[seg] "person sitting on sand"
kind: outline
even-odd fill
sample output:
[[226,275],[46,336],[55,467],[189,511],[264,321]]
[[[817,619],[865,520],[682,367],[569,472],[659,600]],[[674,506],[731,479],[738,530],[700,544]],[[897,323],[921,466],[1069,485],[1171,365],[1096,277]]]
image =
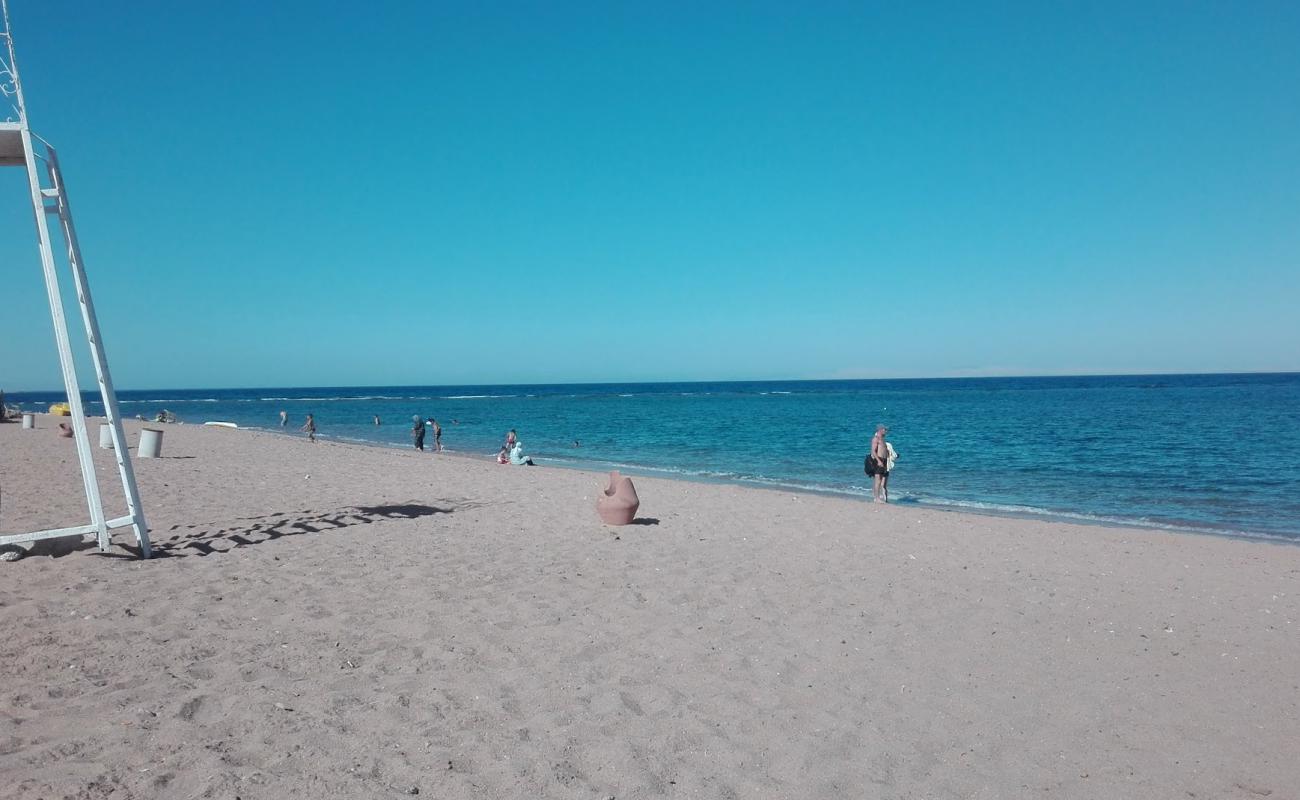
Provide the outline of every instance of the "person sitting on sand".
[[305,424],[302,426],[301,430],[307,433],[310,441],[315,443],[316,429],[316,425],[314,419],[314,415],[309,413],[307,415]]
[[497,455],[496,460],[498,464],[509,464],[509,450],[504,444]]
[[534,466],[534,462],[531,458],[523,454],[523,447],[521,442],[516,441],[509,454],[509,460],[512,465],[521,465]]

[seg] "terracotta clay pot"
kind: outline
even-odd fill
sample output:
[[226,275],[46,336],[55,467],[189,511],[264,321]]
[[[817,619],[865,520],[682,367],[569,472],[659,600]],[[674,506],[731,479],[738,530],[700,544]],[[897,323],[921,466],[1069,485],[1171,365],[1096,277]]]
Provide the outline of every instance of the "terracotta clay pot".
[[596,506],[598,515],[605,524],[614,525],[626,525],[632,522],[639,508],[640,502],[632,481],[617,471],[611,471],[609,478],[609,484],[597,498]]

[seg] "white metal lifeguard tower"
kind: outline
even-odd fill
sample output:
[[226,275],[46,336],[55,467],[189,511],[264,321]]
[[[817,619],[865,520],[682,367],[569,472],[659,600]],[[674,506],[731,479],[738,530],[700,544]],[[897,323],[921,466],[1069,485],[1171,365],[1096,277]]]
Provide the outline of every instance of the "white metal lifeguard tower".
[[[54,148],[30,131],[6,0],[0,0],[3,22],[0,53],[0,137],[0,167],[24,167],[27,171],[48,298],[90,517],[89,524],[16,534],[0,534],[0,545],[67,536],[96,535],[100,551],[110,548],[110,530],[131,526],[143,558],[151,555],[148,533],[97,320],[74,227],[66,189]],[[47,215],[58,218],[66,248],[66,259],[76,291],[92,359],[112,437],[113,449],[126,496],[127,516],[113,519],[105,519],[86,424],[80,389],[72,353]],[[43,183],[37,161],[42,163],[48,184]]]

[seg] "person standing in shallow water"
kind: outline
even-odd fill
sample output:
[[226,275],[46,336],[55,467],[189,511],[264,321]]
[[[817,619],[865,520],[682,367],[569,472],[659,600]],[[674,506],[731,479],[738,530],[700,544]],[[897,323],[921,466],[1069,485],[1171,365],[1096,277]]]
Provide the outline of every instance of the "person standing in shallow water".
[[413,417],[413,424],[412,433],[415,449],[423,452],[426,429],[423,419],[417,415]]
[[877,426],[876,432],[871,441],[871,448],[864,464],[864,472],[873,478],[873,498],[875,502],[888,502],[882,495],[884,482],[888,474],[888,450],[885,439],[888,428],[882,424]]
[[434,438],[434,452],[442,452],[441,440],[442,430],[436,419],[430,418],[429,424],[432,429]]
[[301,430],[307,433],[310,441],[315,442],[316,430],[316,426],[313,414],[307,414],[305,425],[302,426]]
[[286,427],[288,418],[287,411],[282,410],[280,413],[280,427]]

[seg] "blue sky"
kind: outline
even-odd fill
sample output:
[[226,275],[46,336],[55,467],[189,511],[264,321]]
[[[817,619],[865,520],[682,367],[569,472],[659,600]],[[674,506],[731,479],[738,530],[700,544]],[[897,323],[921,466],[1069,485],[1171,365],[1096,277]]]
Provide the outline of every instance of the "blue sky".
[[[119,388],[480,383],[1277,370],[1300,370],[1300,4],[1286,3],[867,4],[373,3],[344,8],[309,2],[128,3],[10,2],[32,126],[58,147]],[[60,385],[22,171],[0,170],[0,386],[12,391]]]

